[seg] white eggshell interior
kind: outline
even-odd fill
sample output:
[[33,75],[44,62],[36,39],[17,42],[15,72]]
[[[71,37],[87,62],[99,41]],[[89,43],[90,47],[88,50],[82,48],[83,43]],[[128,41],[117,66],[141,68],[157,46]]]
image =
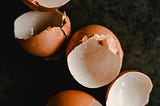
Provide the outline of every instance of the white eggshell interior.
[[62,22],[63,14],[57,11],[55,12],[44,12],[34,11],[31,11],[27,12],[23,14],[17,18],[16,19],[14,23],[14,30],[15,38],[22,39],[27,39],[34,35],[39,33],[46,29],[46,28],[50,26],[50,27],[57,26],[61,26]]
[[68,67],[70,71],[70,72],[77,82],[78,82],[82,85],[89,88],[96,88],[101,87],[111,82],[119,73],[121,68],[122,62],[122,60],[120,56],[118,55],[116,55],[108,49],[107,49],[99,44],[96,39],[90,39],[85,43],[83,43],[74,48],[69,54],[67,58],[68,63]]
[[102,106],[100,102],[96,100],[95,100],[91,102],[90,106]]
[[63,6],[64,5],[71,0],[36,0],[39,4],[39,5],[50,8]]
[[142,73],[138,72],[128,72],[117,79],[114,83],[110,89],[106,103],[106,106],[145,106],[145,104],[147,104],[149,100],[149,95],[152,89],[152,83],[149,77],[146,75]]

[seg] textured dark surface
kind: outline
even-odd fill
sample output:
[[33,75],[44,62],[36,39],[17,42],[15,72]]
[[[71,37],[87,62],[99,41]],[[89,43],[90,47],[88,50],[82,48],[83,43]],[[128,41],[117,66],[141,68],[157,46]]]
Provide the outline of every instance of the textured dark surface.
[[[93,0],[71,0],[68,4],[61,8],[61,10],[65,10],[70,18],[72,25],[72,34],[78,29],[89,24],[100,24],[105,26],[112,30],[116,34],[120,41],[124,52],[124,60],[122,70],[132,69],[137,70],[146,74],[150,77],[152,81],[154,86],[150,96],[150,100],[148,106],[160,106],[160,69],[160,29],[160,0]],[[85,91],[89,93],[99,100],[105,106],[105,94],[107,86],[101,88],[95,89],[89,89],[82,86],[77,83],[72,77],[69,72],[66,63],[66,59],[64,55],[60,60],[56,61],[46,61],[41,58],[33,56],[27,53],[15,42],[13,30],[13,23],[16,17],[17,17],[23,13],[31,10],[23,4],[20,0],[7,0],[2,2],[0,22],[1,33],[0,46],[1,50],[0,54],[1,58],[0,63],[0,106],[45,106],[49,98],[54,94],[59,91],[67,89],[79,89]]]

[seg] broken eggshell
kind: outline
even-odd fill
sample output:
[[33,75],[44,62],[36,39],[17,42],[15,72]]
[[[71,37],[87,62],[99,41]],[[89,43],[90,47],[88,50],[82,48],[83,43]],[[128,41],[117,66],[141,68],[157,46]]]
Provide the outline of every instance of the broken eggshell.
[[82,85],[89,88],[96,88],[104,86],[110,83],[113,79],[117,77],[120,71],[122,65],[123,55],[123,51],[120,44],[119,40],[117,38],[110,30],[103,26],[99,25],[88,25],[74,33],[68,44],[66,51],[67,61],[69,70],[72,75],[76,81],[80,83]]
[[102,106],[94,97],[87,93],[79,90],[67,90],[59,92],[49,99],[49,100],[46,106]]
[[58,11],[50,12],[31,11],[30,11],[23,14],[17,18],[16,19],[14,23],[14,34],[16,39],[21,46],[28,52],[33,55],[43,57],[47,57],[55,53],[63,44],[70,34],[71,30],[70,20],[69,19],[66,15],[65,13],[61,13],[61,12],[57,10]]
[[25,5],[34,10],[41,11],[54,11],[64,5],[70,1],[71,0],[22,0]]
[[120,74],[110,85],[106,93],[106,106],[144,106],[148,103],[149,99],[149,96],[151,92],[153,85],[150,78],[146,75],[140,72],[133,70],[129,70],[121,73]]

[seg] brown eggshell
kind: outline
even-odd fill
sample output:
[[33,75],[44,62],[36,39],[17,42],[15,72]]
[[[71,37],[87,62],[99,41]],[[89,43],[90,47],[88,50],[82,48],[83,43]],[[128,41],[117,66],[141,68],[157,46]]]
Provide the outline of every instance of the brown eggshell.
[[117,37],[107,28],[103,26],[93,24],[95,25],[89,25],[80,29],[76,32],[73,35],[69,42],[66,50],[66,54],[68,66],[70,72],[74,79],[82,85],[89,88],[98,88],[104,86],[108,84],[117,77],[121,69],[122,64],[123,60],[123,52],[119,41]]
[[76,32],[75,32],[70,40],[70,42],[68,44],[66,51],[66,55],[67,55],[77,46],[82,43],[81,41],[82,39],[85,35],[90,36],[92,36],[94,34],[105,35],[109,35],[113,37],[117,44],[116,44],[118,47],[119,54],[121,57],[122,59],[124,54],[122,48],[119,41],[113,32],[111,31],[107,28],[103,26],[94,24],[93,25],[89,25],[80,29]]
[[[25,5],[34,10],[39,11],[55,11],[59,8],[64,5],[68,2],[70,1],[68,0],[61,0],[61,3],[56,5],[50,6],[48,8],[47,4],[46,6],[41,4],[38,0],[22,0]],[[53,2],[55,1],[55,3],[59,0],[56,1],[57,0],[53,0],[51,1]],[[47,1],[46,2],[50,1],[52,0],[45,0]]]
[[47,57],[51,55],[54,55],[55,51],[56,53],[57,51],[64,43],[66,39],[67,39],[71,32],[71,24],[69,18],[68,19],[67,15],[65,19],[62,27],[60,26],[59,28],[58,26],[56,27],[52,26],[54,27],[47,26],[49,27],[47,28],[38,34],[34,35],[27,39],[20,39],[16,38],[16,39],[21,46],[28,52],[31,54],[36,55],[34,56]]
[[30,38],[30,39],[25,40],[21,39],[17,39],[19,43],[25,50],[34,55],[44,57],[48,56],[55,52],[56,52],[56,51],[62,44],[65,39],[64,33],[63,33],[59,27],[54,27],[54,28],[47,30],[47,29],[40,33],[41,34],[35,35],[36,36]]
[[51,97],[46,106],[103,106],[97,101],[96,101],[94,97],[93,97],[89,94],[85,92],[78,90],[64,90],[66,91],[62,91],[56,94],[52,97]]

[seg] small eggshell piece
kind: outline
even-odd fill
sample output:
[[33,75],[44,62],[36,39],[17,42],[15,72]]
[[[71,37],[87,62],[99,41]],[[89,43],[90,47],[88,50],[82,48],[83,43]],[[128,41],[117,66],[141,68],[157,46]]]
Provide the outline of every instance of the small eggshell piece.
[[127,72],[116,79],[111,86],[109,90],[107,95],[106,106],[143,106],[147,104],[149,100],[149,95],[151,91],[153,86],[151,81],[149,77],[146,75],[140,72]]

